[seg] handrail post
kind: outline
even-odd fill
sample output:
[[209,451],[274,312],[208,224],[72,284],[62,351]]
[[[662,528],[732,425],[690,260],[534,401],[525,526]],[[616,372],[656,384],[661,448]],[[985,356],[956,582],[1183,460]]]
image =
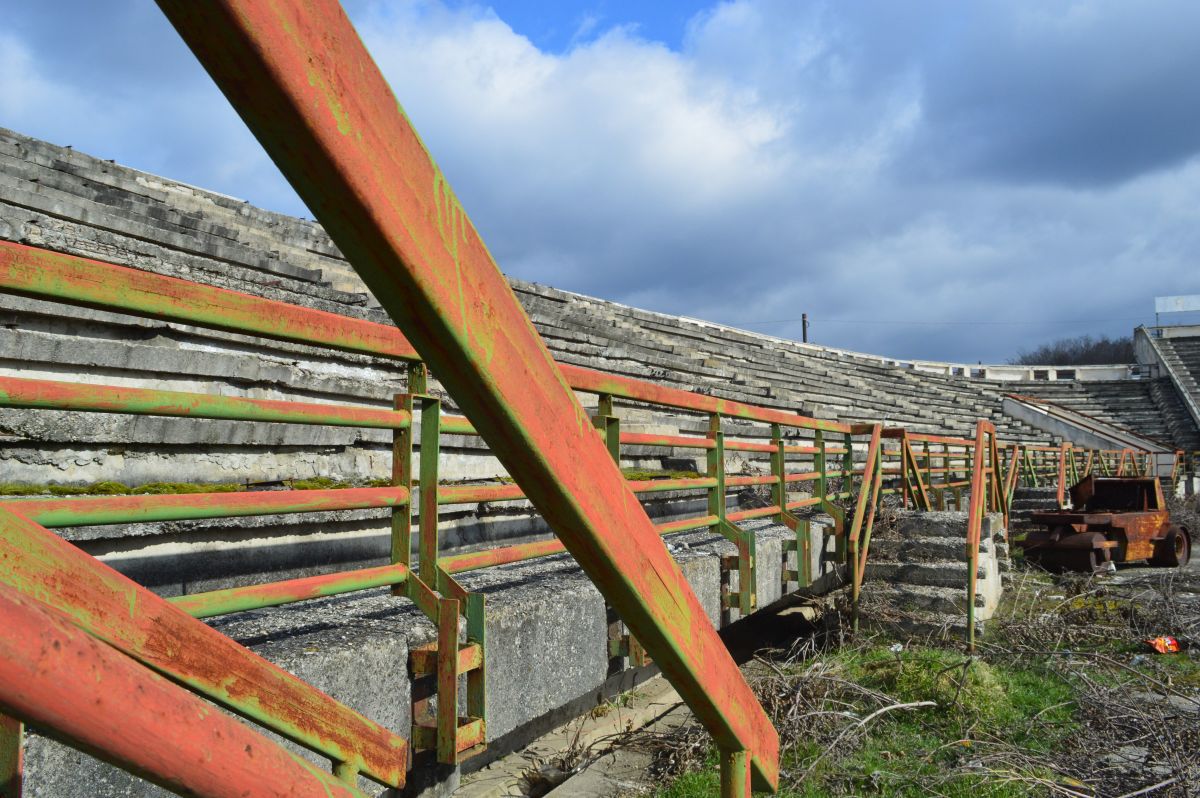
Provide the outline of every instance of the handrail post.
[[1012,443],[1011,448],[1011,454],[1009,468],[1006,476],[1005,495],[1006,519],[1006,537],[1008,534],[1008,527],[1010,519],[1012,505],[1020,470],[1020,462],[1022,446],[1018,443]]
[[873,425],[856,502],[854,516],[847,539],[847,547],[851,581],[852,630],[857,631],[859,624],[859,601],[878,494],[882,476],[881,459],[882,439],[882,424]]
[[[407,411],[411,420],[407,427],[393,431],[392,461],[392,485],[405,487],[410,490],[409,499],[401,506],[393,507],[391,517],[391,543],[390,562],[394,564],[400,563],[410,567],[412,554],[412,512],[411,489],[413,485],[413,428],[416,417],[413,393],[394,395],[394,409]],[[395,585],[392,589],[393,595],[406,595],[404,585]]]
[[822,504],[827,501],[827,476],[826,453],[826,444],[822,430],[816,430],[814,434],[814,445],[817,450],[813,457],[813,467],[817,474],[815,489],[817,497]]
[[721,798],[752,798],[751,781],[751,776],[748,753],[743,750],[723,750],[719,751]]
[[709,429],[707,437],[715,444],[707,451],[707,476],[716,480],[716,485],[708,490],[708,514],[717,518],[718,531],[737,546],[737,563],[739,582],[736,605],[731,595],[729,601],[730,609],[737,608],[743,617],[752,613],[757,606],[756,587],[756,535],[752,532],[744,530],[727,520],[726,474],[724,436],[720,414],[714,413],[709,416]]
[[420,579],[436,590],[437,580],[437,560],[439,549],[438,518],[439,514],[438,493],[440,478],[440,401],[432,396],[418,395],[413,398],[420,416],[419,487],[419,542],[418,570]]
[[23,791],[22,785],[23,779],[24,725],[20,720],[0,713],[0,798],[21,798]]
[[843,492],[848,499],[852,494],[851,488],[854,474],[853,451],[853,435],[847,432],[844,436],[843,471]]
[[984,478],[985,433],[990,428],[994,435],[994,427],[984,420],[980,420],[977,425],[972,463],[973,462],[966,542],[966,558],[968,565],[967,592],[967,639],[969,652],[975,652],[975,628],[979,546],[981,534],[982,521],[986,505],[986,482]]
[[[620,420],[615,413],[613,397],[611,394],[598,394],[597,414],[592,417],[592,423],[605,442],[608,452],[616,464],[620,467]],[[610,656],[616,657],[625,656],[629,664],[636,667],[641,667],[651,663],[644,649],[622,621],[618,621],[610,631]]]
[[1067,464],[1066,460],[1068,452],[1068,444],[1064,442],[1060,446],[1058,455],[1057,484],[1057,503],[1060,508],[1065,506],[1067,472],[1066,470]]
[[601,434],[611,457],[620,467],[620,419],[614,414],[613,397],[609,394],[600,394],[598,400],[598,410],[596,415],[592,417],[593,424]]
[[[933,490],[934,478],[931,453],[930,442],[927,440],[923,442],[923,452],[926,472],[925,481],[930,491]],[[933,509],[931,507],[926,509]]]
[[929,511],[931,507],[926,484],[922,479],[920,466],[911,444],[908,431],[904,429],[901,436],[901,471],[904,476],[905,490],[905,499],[911,496],[914,509]]
[[771,453],[771,467],[772,475],[775,479],[771,486],[771,502],[780,509],[777,518],[777,522],[784,523],[787,510],[787,495],[784,445],[781,426],[775,422],[771,427],[771,437],[773,449]]
[[709,427],[707,437],[713,442],[713,446],[707,450],[706,475],[717,483],[708,489],[707,502],[708,514],[715,517],[719,520],[724,520],[726,516],[726,496],[725,473],[724,442],[720,415],[715,413],[709,415]]
[[[784,541],[782,569],[782,593],[789,593],[789,584],[794,581],[798,588],[811,586],[812,582],[810,521],[801,519],[788,510],[787,461],[781,424],[773,423],[771,427],[772,438],[771,469],[775,479],[771,487],[772,502],[780,509],[776,520],[795,533],[794,541]],[[794,549],[796,566],[793,570],[788,567],[788,553]]]

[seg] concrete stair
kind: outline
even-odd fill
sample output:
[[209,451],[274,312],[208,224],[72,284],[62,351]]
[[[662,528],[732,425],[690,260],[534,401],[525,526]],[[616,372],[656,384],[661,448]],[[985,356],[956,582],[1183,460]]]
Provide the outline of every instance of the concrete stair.
[[1051,511],[1058,508],[1056,488],[1038,487],[1040,488],[1019,487],[1014,491],[1012,504],[1010,508],[1010,519],[1009,532],[1010,536],[1022,536],[1031,530],[1038,527],[1029,519],[1034,512]]
[[1169,448],[1184,447],[1200,439],[1200,433],[1189,417],[1179,417],[1180,412],[1187,414],[1168,379],[1081,382],[1050,382],[1042,381],[1009,383],[1011,392],[1047,401],[1113,426],[1119,427],[1160,442]]
[[968,600],[974,601],[977,633],[982,633],[984,622],[995,612],[1003,587],[1003,572],[1008,568],[1008,555],[1001,515],[986,515],[981,536],[975,595],[969,599],[966,592],[970,566],[967,560],[965,542],[968,514],[964,512],[913,512],[903,511],[891,528],[879,528],[872,543],[864,580],[862,618],[867,623],[908,633],[957,635],[965,632]]
[[[1178,382],[1171,381],[1171,387],[1186,394],[1195,405],[1200,405],[1200,346],[1200,336],[1157,338],[1155,342],[1165,362],[1172,370]],[[1194,430],[1196,420],[1187,410],[1182,401],[1178,401],[1178,410],[1172,407],[1170,415],[1171,423],[1178,425],[1189,431]],[[1200,450],[1200,436],[1189,436],[1178,441],[1177,447],[1190,451]]]

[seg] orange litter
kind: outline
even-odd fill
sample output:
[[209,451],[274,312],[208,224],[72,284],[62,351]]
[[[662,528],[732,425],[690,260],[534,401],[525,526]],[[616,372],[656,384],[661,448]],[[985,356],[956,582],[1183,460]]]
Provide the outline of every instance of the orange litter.
[[1168,636],[1162,636],[1146,640],[1146,643],[1159,654],[1175,653],[1180,651],[1180,646],[1178,642],[1175,638]]

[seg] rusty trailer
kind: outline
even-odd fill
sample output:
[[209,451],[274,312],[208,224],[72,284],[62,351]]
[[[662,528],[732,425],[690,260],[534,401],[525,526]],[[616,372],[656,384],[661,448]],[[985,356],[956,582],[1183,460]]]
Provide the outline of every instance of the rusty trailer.
[[1189,529],[1171,522],[1159,480],[1153,477],[1106,477],[1090,474],[1070,488],[1071,508],[1035,513],[1030,520],[1044,528],[1032,532],[1020,543],[1028,560],[1054,570],[1100,571],[1117,563],[1144,561],[1156,566],[1177,567],[1187,564],[1191,546]]

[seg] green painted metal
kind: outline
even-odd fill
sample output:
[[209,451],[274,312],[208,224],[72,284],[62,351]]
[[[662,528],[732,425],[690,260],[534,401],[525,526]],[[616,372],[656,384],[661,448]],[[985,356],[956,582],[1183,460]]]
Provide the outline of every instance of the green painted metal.
[[752,794],[751,776],[748,753],[744,751],[721,751],[720,756],[720,777],[722,798],[751,798]]
[[851,526],[847,536],[847,559],[850,567],[852,628],[857,631],[859,620],[859,601],[869,550],[871,533],[878,504],[882,479],[881,425],[873,425]]
[[167,601],[195,618],[205,618],[286,604],[385,586],[394,586],[403,594],[403,586],[409,575],[408,565],[397,563],[396,564],[250,586],[238,587],[168,598]]
[[[918,460],[912,448],[907,431],[902,431],[901,445],[903,462],[902,467],[906,482],[906,492],[911,498],[916,509],[927,511],[931,510],[931,504]],[[928,441],[924,445],[928,447]]]
[[715,484],[715,480],[707,477],[700,477],[696,478],[656,479],[634,481],[630,483],[631,490],[638,494],[682,490],[704,490],[711,489]]
[[[77,628],[71,616],[8,586],[0,587],[0,702],[10,718],[23,721],[40,732],[87,753],[93,753],[118,766],[180,794],[208,798],[279,798],[283,796],[323,796],[327,798],[366,798],[355,786],[343,783],[263,734],[244,724]],[[15,787],[10,779],[5,794]],[[203,625],[184,616],[189,624]]]
[[[438,633],[437,686],[438,704],[436,714],[437,744],[438,760],[444,764],[456,764],[458,759],[458,715],[459,693],[458,687],[459,617],[459,601],[452,599],[444,599],[439,602],[439,614],[437,620]],[[430,562],[430,571],[436,571],[436,559]],[[423,555],[420,564],[426,563]],[[422,463],[426,459],[423,452]]]
[[24,724],[15,718],[0,713],[0,798],[21,798],[23,789],[23,762]]
[[[750,614],[757,605],[756,586],[756,537],[753,532],[742,529],[728,519],[726,495],[727,489],[725,454],[726,443],[720,415],[715,413],[709,416],[708,440],[713,444],[706,451],[706,465],[708,478],[715,481],[715,485],[709,489],[707,499],[708,515],[718,518],[716,526],[718,532],[735,544],[738,550],[737,559],[739,583],[737,597],[730,600],[736,601],[736,608],[744,615]],[[769,512],[762,515],[770,515],[775,513]]]
[[357,488],[322,490],[145,495],[41,499],[10,499],[0,504],[43,526],[51,528],[88,525],[99,525],[282,514],[393,507],[409,501],[409,490],[396,486],[377,488]]
[[[412,537],[412,502],[408,501],[393,507],[390,522],[390,561],[394,564],[411,565]],[[393,486],[411,490],[413,483],[413,430],[411,425],[394,431],[392,446],[392,468],[391,481]],[[416,411],[413,394],[397,394],[394,399],[396,408],[412,417]],[[404,591],[398,587],[392,591],[394,595],[403,595]]]
[[199,4],[178,0],[160,0],[160,6],[375,295],[401,327],[491,448],[649,651],[722,748],[752,751],[752,766],[761,787],[774,787],[778,774],[778,737],[762,710],[604,446],[437,167],[433,163],[340,7],[320,0],[303,6],[232,0]]
[[10,293],[157,319],[169,319],[211,328],[353,352],[380,354],[402,359],[417,359],[416,352],[397,330],[375,323],[350,318],[166,276],[13,243],[0,241],[0,284]]
[[439,551],[438,498],[440,475],[440,402],[432,396],[416,396],[413,401],[419,404],[420,431],[419,512],[419,560],[418,565],[420,577],[425,583],[432,586],[437,584],[437,572],[436,563]]
[[[445,569],[439,557],[439,504],[454,502],[453,489],[440,487],[440,449],[443,430],[440,400],[423,392],[400,395],[396,402],[419,420],[418,481],[418,573],[393,592],[407,594],[438,628],[435,670],[438,702],[435,710],[427,697],[413,704],[413,745],[435,749],[438,763],[456,766],[466,757],[482,750],[485,732],[485,607],[483,595],[468,593]],[[458,716],[459,696],[459,658],[458,620],[460,613],[467,619],[467,645],[478,650],[478,662],[467,670],[467,717],[462,724]],[[392,519],[392,558],[394,563],[411,563],[411,508]],[[412,484],[413,439],[411,434],[393,441],[393,482]],[[412,364],[409,375],[409,389],[428,391],[428,373],[423,364]]]
[[186,392],[158,390],[7,377],[0,377],[0,406],[179,417],[389,429],[400,429],[410,424],[412,418],[403,412],[371,408],[273,400],[263,400]]

